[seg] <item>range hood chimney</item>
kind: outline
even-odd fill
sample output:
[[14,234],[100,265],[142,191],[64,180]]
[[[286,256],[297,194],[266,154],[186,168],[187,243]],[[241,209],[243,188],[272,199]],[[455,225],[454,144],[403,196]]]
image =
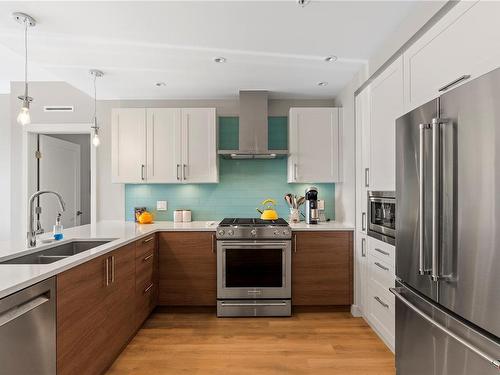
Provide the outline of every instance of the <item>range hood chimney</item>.
[[288,150],[268,150],[268,91],[240,91],[239,96],[240,111],[239,120],[239,150],[220,150],[219,154],[226,158],[237,159],[272,159],[288,155]]

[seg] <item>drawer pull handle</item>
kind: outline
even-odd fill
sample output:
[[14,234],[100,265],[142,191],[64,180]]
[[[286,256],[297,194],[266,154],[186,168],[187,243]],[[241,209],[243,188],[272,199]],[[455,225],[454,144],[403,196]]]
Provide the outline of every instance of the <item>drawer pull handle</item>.
[[374,299],[385,308],[388,309],[389,309],[389,305],[385,303],[377,296],[375,296]]
[[144,244],[149,242],[153,240],[154,238],[155,237],[150,237],[150,238],[143,240],[143,242]]
[[152,282],[144,291],[143,293],[145,294],[149,292],[152,288],[154,284]]
[[374,262],[375,265],[382,269],[386,271],[389,271],[389,268],[384,266],[378,262]]
[[386,251],[382,250],[378,248],[374,248],[374,250],[384,255],[389,256],[390,256],[390,253]]
[[154,254],[152,253],[147,256],[143,258],[143,262],[146,262],[153,257]]

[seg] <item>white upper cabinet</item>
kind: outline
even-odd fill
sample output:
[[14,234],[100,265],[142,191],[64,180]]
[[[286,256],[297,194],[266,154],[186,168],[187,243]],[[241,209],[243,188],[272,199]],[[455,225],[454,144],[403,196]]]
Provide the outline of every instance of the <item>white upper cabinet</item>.
[[165,183],[170,183],[181,182],[181,109],[175,108],[153,108],[147,110],[147,182],[154,183],[160,182]]
[[369,189],[379,191],[395,191],[395,123],[397,118],[404,114],[404,103],[403,96],[404,92],[403,77],[403,60],[401,56],[393,63],[379,76],[370,84],[370,113],[369,117],[370,129],[370,140],[369,151],[370,155],[369,176]]
[[405,95],[406,111],[411,110],[437,97],[447,91],[446,86],[453,82],[458,81],[455,85],[449,86],[450,89],[477,77],[500,66],[500,29],[499,25],[500,13],[500,2],[490,1],[461,1],[434,26],[404,52],[405,74]]
[[342,163],[341,152],[342,135],[341,130],[341,108],[291,108],[289,119],[289,147],[288,170],[288,183],[325,183],[341,181],[341,167]]
[[195,108],[191,109],[182,109],[182,173],[183,181],[187,183],[214,183],[218,182],[217,134],[216,129],[216,116],[215,109],[211,108]]
[[172,108],[159,108],[139,109],[121,108],[112,110],[112,182],[117,183],[213,183],[218,182],[218,173],[216,117],[215,108],[194,108],[190,109]]
[[112,110],[112,183],[139,183],[145,181],[146,175],[146,110],[143,108],[121,108]]

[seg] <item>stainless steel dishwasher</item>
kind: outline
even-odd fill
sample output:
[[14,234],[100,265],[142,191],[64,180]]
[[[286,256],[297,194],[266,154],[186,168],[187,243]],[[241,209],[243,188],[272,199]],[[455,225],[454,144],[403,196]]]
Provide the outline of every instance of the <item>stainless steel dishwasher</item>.
[[0,300],[0,375],[56,375],[56,309],[55,278],[53,277],[8,296]]

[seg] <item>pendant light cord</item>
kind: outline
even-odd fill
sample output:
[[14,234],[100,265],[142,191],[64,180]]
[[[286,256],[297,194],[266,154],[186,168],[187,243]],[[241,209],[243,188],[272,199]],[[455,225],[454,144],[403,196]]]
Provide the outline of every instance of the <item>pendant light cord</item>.
[[96,129],[97,131],[97,119],[96,115],[97,107],[97,97],[96,84],[97,74],[94,74],[94,111],[94,126]]
[[28,40],[27,36],[28,30],[28,23],[31,22],[27,19],[24,20],[25,30],[24,36],[25,52],[25,100],[28,100]]

